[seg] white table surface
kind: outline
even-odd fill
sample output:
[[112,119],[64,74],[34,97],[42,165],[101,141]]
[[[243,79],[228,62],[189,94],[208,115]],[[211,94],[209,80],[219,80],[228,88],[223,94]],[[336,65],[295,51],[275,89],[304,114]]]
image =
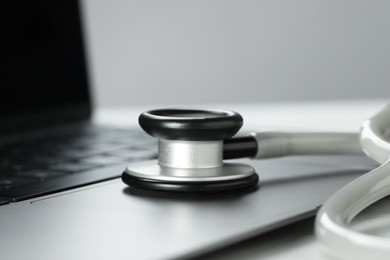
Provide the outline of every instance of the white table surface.
[[[362,122],[379,110],[386,104],[390,102],[390,100],[350,100],[348,101],[323,101],[301,102],[258,103],[238,104],[234,103],[193,106],[180,106],[178,107],[205,108],[220,108],[233,110],[241,114],[244,119],[244,130],[296,130],[319,131],[358,131]],[[155,109],[161,107],[144,106],[130,107],[105,107],[96,109],[94,116],[95,122],[123,125],[130,125],[137,126],[138,115],[145,110]]]
[[[384,100],[362,100],[348,101],[297,102],[284,103],[234,104],[223,104],[208,106],[200,106],[196,108],[224,108],[238,111],[244,118],[244,131],[259,130],[317,131],[359,131],[361,123],[379,110],[390,101]],[[227,248],[201,258],[202,259],[268,259],[272,260],[281,259],[328,259],[322,253],[313,233],[313,217],[280,229]],[[354,224],[354,228],[372,234],[390,237],[390,204],[382,201],[360,215]],[[99,123],[105,123],[136,126],[138,114],[143,111],[155,107],[113,107],[98,109],[94,116],[94,120]]]

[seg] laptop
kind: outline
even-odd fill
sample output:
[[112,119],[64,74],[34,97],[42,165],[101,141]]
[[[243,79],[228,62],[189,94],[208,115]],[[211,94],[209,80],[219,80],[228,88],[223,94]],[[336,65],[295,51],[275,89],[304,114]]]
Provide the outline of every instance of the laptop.
[[[123,167],[130,161],[156,157],[155,141],[139,131],[94,125],[89,121],[92,112],[91,95],[87,73],[86,60],[82,35],[78,1],[18,1],[3,1],[1,8],[2,29],[3,35],[1,54],[1,92],[0,113],[2,121],[0,128],[2,135],[0,141],[1,166],[0,189],[0,196],[3,203],[10,201],[18,201],[75,187],[118,177]],[[103,170],[107,166],[121,165],[120,170],[112,171]]]
[[376,166],[371,160],[357,156],[322,156],[259,161],[238,160],[253,165],[260,176],[260,184],[256,189],[233,194],[211,195],[165,193],[140,190],[128,187],[119,178],[128,163],[157,157],[156,141],[135,128],[96,124],[90,119],[93,109],[81,22],[80,4],[77,0],[61,1],[37,0],[6,0],[2,1],[0,11],[2,38],[1,44],[0,149],[0,253],[2,259],[168,259],[193,258],[313,215],[326,198],[347,182]]

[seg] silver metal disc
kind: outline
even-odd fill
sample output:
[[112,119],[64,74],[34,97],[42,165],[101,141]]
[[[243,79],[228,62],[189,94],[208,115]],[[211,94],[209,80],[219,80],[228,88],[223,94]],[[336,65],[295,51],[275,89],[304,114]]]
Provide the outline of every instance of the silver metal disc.
[[255,169],[248,165],[237,163],[226,163],[219,167],[194,169],[163,167],[158,165],[156,160],[145,161],[133,163],[127,166],[126,173],[136,177],[162,181],[177,182],[195,182],[226,181],[244,178],[255,174]]

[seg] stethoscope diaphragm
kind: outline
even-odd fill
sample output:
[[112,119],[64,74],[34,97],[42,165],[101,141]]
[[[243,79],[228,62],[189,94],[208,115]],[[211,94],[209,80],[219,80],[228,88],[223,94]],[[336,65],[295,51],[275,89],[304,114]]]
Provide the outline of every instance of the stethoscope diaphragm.
[[[253,167],[239,163],[224,163],[224,140],[229,139],[238,132],[243,123],[243,119],[238,113],[227,110],[200,110],[178,109],[164,109],[144,112],[139,118],[139,125],[149,134],[158,138],[158,159],[130,164],[122,174],[122,180],[128,185],[132,187],[149,190],[192,193],[213,193],[226,192],[250,189],[257,185],[259,178]],[[231,148],[228,152],[231,156]]]

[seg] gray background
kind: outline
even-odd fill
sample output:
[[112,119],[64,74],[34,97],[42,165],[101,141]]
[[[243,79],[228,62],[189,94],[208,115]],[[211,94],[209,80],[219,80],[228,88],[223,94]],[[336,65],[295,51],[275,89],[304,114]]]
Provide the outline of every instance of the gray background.
[[84,0],[85,19],[88,36],[89,57],[94,87],[95,102],[98,106],[117,105],[152,105],[199,104],[228,102],[298,100],[389,97],[390,91],[390,1],[336,0],[327,1],[301,0],[292,1],[254,0]]

